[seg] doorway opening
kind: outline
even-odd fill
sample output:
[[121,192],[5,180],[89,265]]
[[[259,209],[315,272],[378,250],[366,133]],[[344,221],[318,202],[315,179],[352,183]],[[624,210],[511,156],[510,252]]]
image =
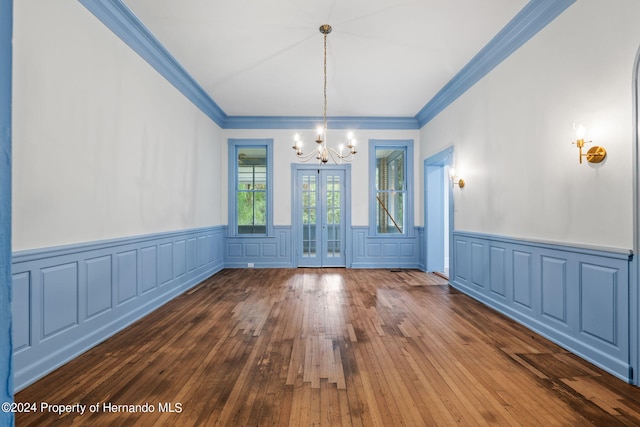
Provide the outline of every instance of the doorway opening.
[[450,242],[453,229],[453,208],[452,187],[449,181],[449,172],[453,156],[453,146],[425,160],[424,164],[425,236],[425,263],[426,271],[435,273],[448,279],[451,274],[450,264],[452,259]]

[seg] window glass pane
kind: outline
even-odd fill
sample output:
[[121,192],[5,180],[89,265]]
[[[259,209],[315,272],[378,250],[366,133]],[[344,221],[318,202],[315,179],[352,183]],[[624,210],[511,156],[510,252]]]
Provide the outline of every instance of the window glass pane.
[[377,228],[377,232],[382,234],[389,233],[403,233],[404,227],[404,193],[400,192],[378,192],[376,210],[377,208],[376,216],[377,220],[376,224]]
[[267,148],[263,146],[258,146],[254,147],[238,147],[237,154],[237,169],[238,173],[237,180],[238,189],[259,189],[264,190],[267,186]]
[[376,169],[375,173],[376,185],[376,228],[378,233],[383,234],[391,233],[402,234],[404,229],[405,215],[405,208],[404,206],[406,186],[405,177],[405,148],[400,149],[381,147],[376,147]]
[[376,147],[376,190],[405,190],[405,149],[393,149],[381,147]]
[[266,234],[267,214],[267,146],[246,146],[237,148],[236,202],[236,217],[238,234]]
[[266,225],[266,192],[262,191],[258,191],[254,193],[254,218],[253,225]]

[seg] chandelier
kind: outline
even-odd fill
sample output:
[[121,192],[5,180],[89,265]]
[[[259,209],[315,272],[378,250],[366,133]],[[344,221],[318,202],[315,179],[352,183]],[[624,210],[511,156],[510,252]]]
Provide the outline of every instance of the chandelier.
[[324,81],[324,96],[323,119],[323,126],[317,128],[317,149],[305,155],[302,150],[303,143],[297,132],[294,137],[294,144],[292,148],[296,151],[296,156],[306,162],[313,158],[317,159],[320,163],[325,164],[331,159],[334,163],[351,162],[357,152],[355,149],[355,140],[352,133],[348,133],[346,147],[342,144],[336,149],[327,146],[327,36],[332,30],[332,26],[325,24],[319,27],[319,31],[323,34],[324,40],[324,53],[323,57],[324,65],[323,71]]

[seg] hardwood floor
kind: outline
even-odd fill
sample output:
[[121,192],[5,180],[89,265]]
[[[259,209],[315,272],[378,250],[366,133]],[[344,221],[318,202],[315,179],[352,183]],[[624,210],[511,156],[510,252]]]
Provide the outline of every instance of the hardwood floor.
[[[16,402],[36,402],[39,412],[16,414],[16,426],[70,425],[291,426],[342,425],[382,426],[513,425],[535,426],[640,425],[640,390],[615,378],[448,286],[442,278],[417,271],[320,269],[224,270],[106,341],[17,394]],[[60,415],[41,411],[41,403],[87,405],[83,415],[76,412]]]

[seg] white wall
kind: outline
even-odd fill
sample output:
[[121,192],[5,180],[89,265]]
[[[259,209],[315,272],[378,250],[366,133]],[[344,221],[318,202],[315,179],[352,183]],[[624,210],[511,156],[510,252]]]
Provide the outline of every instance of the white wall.
[[14,1],[13,143],[13,251],[223,224],[223,210],[218,201],[223,190],[219,180],[221,129],[207,117],[101,23],[77,1],[60,0]]
[[[231,138],[266,138],[274,140],[274,225],[292,225],[291,208],[291,164],[298,161],[293,148],[293,137],[296,132],[300,134],[306,142],[303,148],[314,149],[314,129],[304,130],[260,129],[262,130],[235,130],[229,129],[223,131],[224,141],[224,151],[223,156],[226,161],[228,145],[226,141]],[[369,197],[369,173],[368,164],[369,152],[368,147],[370,139],[398,139],[403,140],[410,139],[414,140],[414,175],[417,180],[419,173],[419,132],[415,130],[353,130],[357,143],[357,154],[351,168],[351,209],[353,226],[366,226],[370,222],[368,217],[369,211],[368,203]],[[340,142],[346,140],[347,130],[333,130],[329,129],[328,136],[329,145],[337,148]],[[415,213],[415,225],[421,225],[423,221],[419,214],[421,208],[419,200],[419,185],[414,185]],[[227,204],[226,185],[220,203],[226,208]],[[220,179],[227,180],[227,164]]]
[[[537,240],[623,249],[633,247],[632,196],[632,71],[635,55],[640,44],[640,3],[636,0],[579,0],[477,84],[421,129],[421,154],[424,159],[453,144],[456,170],[467,183],[464,189],[455,189],[455,229]],[[595,129],[594,144],[604,146],[608,153],[605,161],[597,166],[578,163],[578,149],[570,143],[572,122],[579,119],[591,120]]]

